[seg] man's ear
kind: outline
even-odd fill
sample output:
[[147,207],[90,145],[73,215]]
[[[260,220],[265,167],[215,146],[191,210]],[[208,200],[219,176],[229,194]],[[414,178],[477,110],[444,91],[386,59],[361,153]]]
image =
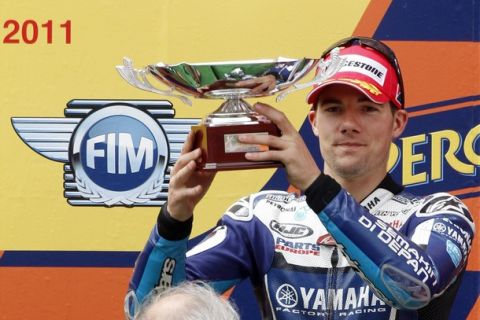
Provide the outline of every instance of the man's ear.
[[312,110],[311,110],[308,115],[309,121],[312,127],[312,130],[315,136],[318,136],[318,130],[316,126],[316,111]]
[[403,110],[397,110],[394,114],[394,119],[392,136],[394,140],[395,139],[398,138],[403,132],[405,128],[408,121],[408,114],[405,110],[401,109]]

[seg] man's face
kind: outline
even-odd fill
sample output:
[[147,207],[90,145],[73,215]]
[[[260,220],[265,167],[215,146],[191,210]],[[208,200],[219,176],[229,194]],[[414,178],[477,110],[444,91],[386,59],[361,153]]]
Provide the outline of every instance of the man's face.
[[402,133],[407,121],[407,114],[403,109],[392,113],[389,103],[381,104],[374,103],[358,90],[349,86],[340,84],[333,84],[323,89],[319,96],[315,111],[311,111],[309,115],[314,134],[319,137],[321,153],[325,162],[324,171],[328,174],[346,179],[358,178],[370,175],[382,175],[386,174],[386,168],[391,141]]

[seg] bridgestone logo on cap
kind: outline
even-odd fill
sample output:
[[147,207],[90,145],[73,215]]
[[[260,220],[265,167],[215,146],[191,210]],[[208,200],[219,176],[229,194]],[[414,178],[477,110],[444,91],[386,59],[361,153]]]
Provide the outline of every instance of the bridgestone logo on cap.
[[376,82],[382,86],[383,86],[386,78],[387,72],[387,68],[381,64],[374,60],[360,55],[351,54],[342,56],[346,61],[343,67],[338,72],[355,72],[363,74],[371,78]]

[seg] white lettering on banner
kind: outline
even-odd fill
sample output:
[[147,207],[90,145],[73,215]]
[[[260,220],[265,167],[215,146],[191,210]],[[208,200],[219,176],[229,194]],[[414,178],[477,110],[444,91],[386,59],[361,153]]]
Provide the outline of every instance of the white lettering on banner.
[[[110,133],[105,135],[101,135],[88,139],[86,145],[87,155],[87,166],[90,168],[95,169],[95,158],[102,158],[107,157],[107,172],[113,174],[127,174],[127,163],[130,163],[131,172],[135,173],[139,172],[143,163],[145,162],[145,169],[148,169],[154,166],[153,156],[154,142],[148,138],[142,137],[138,146],[134,146],[132,136],[128,133],[118,133],[118,148],[116,143],[117,138],[115,133]],[[105,143],[107,143],[106,154],[104,149],[97,148],[97,145]],[[117,162],[118,157],[118,172],[116,168]]]
[[399,256],[405,258],[407,264],[411,266],[413,270],[420,278],[424,283],[430,279],[434,279],[433,285],[437,282],[430,263],[423,258],[415,248],[411,247],[407,241],[394,229],[381,220],[376,220],[373,222],[366,216],[362,215],[359,219],[359,223],[371,232],[376,232],[378,240],[379,239],[388,246],[388,248]]

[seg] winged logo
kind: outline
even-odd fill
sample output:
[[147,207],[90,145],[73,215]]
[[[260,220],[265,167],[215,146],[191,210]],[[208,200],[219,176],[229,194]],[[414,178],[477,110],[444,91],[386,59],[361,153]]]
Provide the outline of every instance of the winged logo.
[[175,111],[168,100],[105,100],[77,99],[68,102],[64,113],[65,117],[50,118],[42,117],[15,117],[11,119],[13,127],[21,139],[36,152],[48,159],[64,163],[64,195],[71,206],[157,206],[165,203],[168,191],[169,172],[180,154],[181,148],[192,126],[199,123],[201,119],[174,119]]

